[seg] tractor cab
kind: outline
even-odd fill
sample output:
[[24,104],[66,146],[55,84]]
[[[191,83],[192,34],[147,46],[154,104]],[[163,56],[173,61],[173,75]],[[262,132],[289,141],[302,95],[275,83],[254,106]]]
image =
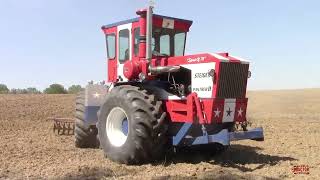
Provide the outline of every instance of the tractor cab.
[[[102,29],[106,37],[108,73],[108,82],[126,81],[128,80],[124,73],[124,68],[126,63],[136,62],[146,59],[147,49],[147,43],[146,45],[148,27],[147,24],[147,9],[143,9],[136,12],[140,17],[102,26]],[[184,56],[187,33],[192,23],[190,20],[181,19],[153,14],[151,19],[152,29],[152,36],[150,44],[151,52],[150,59],[180,56]],[[140,62],[138,66],[142,66]]]
[[183,56],[185,51],[186,37],[190,27],[192,23],[192,21],[157,15],[154,15],[153,22],[152,43],[151,41],[152,47],[152,55],[155,56]]

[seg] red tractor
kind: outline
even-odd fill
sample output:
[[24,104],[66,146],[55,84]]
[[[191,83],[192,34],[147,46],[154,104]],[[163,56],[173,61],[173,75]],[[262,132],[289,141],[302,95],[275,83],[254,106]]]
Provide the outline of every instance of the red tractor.
[[[190,55],[185,55],[185,46],[187,33],[193,21],[153,14],[151,5],[147,9],[137,10],[139,17],[101,27],[106,37],[108,74],[107,82],[108,86],[103,84],[89,84],[83,93],[78,96],[76,106],[75,141],[77,147],[96,147],[100,145],[108,158],[119,163],[132,164],[144,163],[159,158],[168,148],[208,144],[219,144],[227,147],[231,141],[245,139],[260,140],[264,139],[262,128],[247,130],[247,122],[246,115],[248,99],[246,97],[247,80],[250,75],[249,62],[241,58],[233,56],[228,53],[209,53]],[[235,131],[235,125],[242,127],[242,131]]]

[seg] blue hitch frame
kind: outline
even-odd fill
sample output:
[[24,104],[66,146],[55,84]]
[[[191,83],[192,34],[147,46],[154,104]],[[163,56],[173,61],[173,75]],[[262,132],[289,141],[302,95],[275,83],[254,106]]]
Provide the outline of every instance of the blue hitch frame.
[[220,131],[220,132],[215,134],[209,135],[205,129],[204,126],[202,127],[203,135],[201,136],[195,137],[187,136],[188,132],[192,126],[192,123],[184,123],[178,132],[176,136],[174,136],[172,140],[173,146],[189,146],[205,144],[214,143],[218,143],[223,145],[226,146],[230,145],[230,141],[246,140],[250,140],[263,141],[264,139],[263,127],[256,128],[246,131],[232,132],[228,132],[227,128]]

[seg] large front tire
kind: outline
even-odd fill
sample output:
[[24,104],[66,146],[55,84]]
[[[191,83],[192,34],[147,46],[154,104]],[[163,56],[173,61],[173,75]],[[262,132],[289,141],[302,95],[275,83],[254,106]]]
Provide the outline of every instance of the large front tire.
[[104,103],[100,109],[99,118],[97,126],[98,128],[98,136],[102,147],[106,156],[115,162],[129,164],[138,164],[143,163],[160,158],[164,151],[164,146],[166,143],[166,138],[165,136],[166,130],[164,121],[166,113],[162,111],[162,101],[158,101],[155,96],[150,93],[146,90],[141,88],[127,85],[124,85],[113,88],[106,98]]

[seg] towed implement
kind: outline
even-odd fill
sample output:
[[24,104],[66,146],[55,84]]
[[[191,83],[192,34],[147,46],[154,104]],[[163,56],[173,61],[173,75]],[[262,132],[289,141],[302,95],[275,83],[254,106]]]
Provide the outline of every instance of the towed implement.
[[74,133],[75,125],[74,120],[75,122],[74,118],[63,118],[51,117],[46,119],[51,120],[52,120],[54,124],[53,127],[53,132],[55,132],[59,135],[73,135]]
[[[263,128],[247,129],[247,120],[246,116],[248,100],[246,96],[247,82],[250,75],[249,64],[247,60],[234,56],[228,53],[206,53],[191,55],[185,55],[186,36],[193,21],[153,14],[153,7],[149,6],[148,8],[137,11],[137,18],[102,26],[102,30],[106,38],[108,74],[107,85],[89,84],[76,100],[75,140],[76,146],[80,148],[101,146],[106,156],[112,160],[120,163],[131,164],[143,163],[160,158],[169,147],[179,147],[208,144],[213,143],[228,146],[233,141],[247,139],[263,141]],[[242,127],[242,131],[236,131],[235,126]]]

